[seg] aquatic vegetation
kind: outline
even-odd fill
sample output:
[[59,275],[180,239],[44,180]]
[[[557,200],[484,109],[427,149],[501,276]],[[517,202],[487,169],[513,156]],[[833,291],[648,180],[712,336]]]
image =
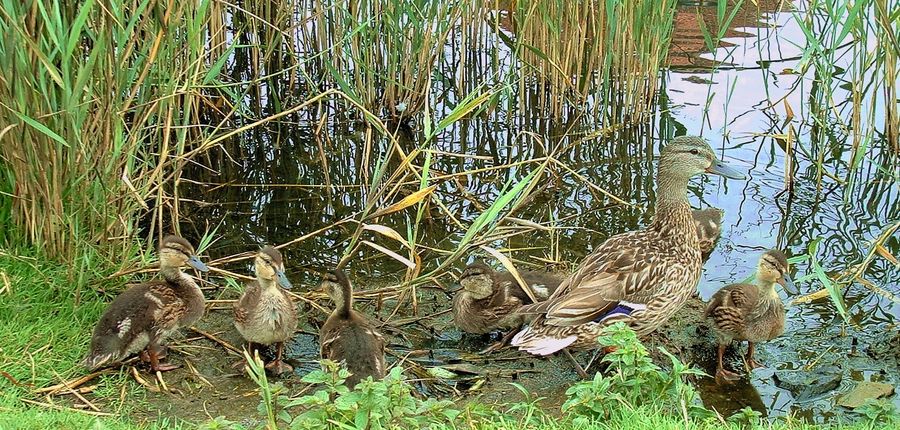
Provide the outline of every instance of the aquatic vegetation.
[[119,261],[133,262],[134,238],[121,243],[121,237],[133,237],[144,215],[149,214],[151,238],[163,228],[161,224],[178,218],[177,185],[182,165],[190,159],[193,139],[205,127],[197,125],[201,100],[195,88],[203,81],[207,59],[205,27],[210,1],[204,0],[159,9],[148,1],[132,3],[3,1],[0,17],[0,63],[5,76],[0,81],[0,99],[4,100],[0,115],[5,126],[0,133],[0,190],[7,191],[0,199],[0,212],[11,221],[3,233],[11,243],[33,243],[58,260],[75,261],[95,248]]
[[[715,153],[749,167],[755,180],[748,188],[704,179],[689,186],[692,203],[722,202],[721,243],[700,286],[721,284],[741,248],[777,247],[810,255],[800,262],[804,309],[793,314],[792,344],[829,330],[855,330],[855,325],[828,324],[830,317],[861,324],[859,353],[891,342],[870,337],[892,323],[896,314],[897,196],[897,72],[900,4],[888,0],[775,2],[721,1],[678,6],[675,1],[638,0],[481,2],[408,0],[223,2],[88,1],[80,2],[0,0],[0,285],[0,337],[8,340],[0,350],[0,427],[11,427],[9,415],[50,426],[130,428],[131,391],[146,392],[123,373],[103,375],[88,399],[100,398],[100,411],[75,410],[62,394],[51,407],[32,390],[76,376],[73,367],[107,298],[123,285],[121,274],[149,270],[144,244],[171,230],[207,231],[219,224],[221,234],[206,233],[197,251],[208,248],[218,274],[233,283],[258,242],[281,243],[301,287],[335,264],[372,274],[379,281],[357,292],[360,304],[376,315],[385,332],[430,330],[431,341],[445,334],[433,298],[455,288],[454,274],[474,253],[490,257],[506,266],[567,268],[605,238],[646,225],[652,215],[654,163],[660,144],[678,135],[710,131]],[[536,428],[684,428],[686,418],[666,412],[681,407],[672,391],[659,394],[667,410],[645,400],[649,395],[629,380],[666,381],[665,370],[646,367],[640,372],[582,387],[568,399],[605,422],[567,420],[545,414],[533,403],[518,403],[500,412],[438,406],[431,427]],[[689,35],[719,62],[701,67],[707,87],[685,87],[681,72],[665,71],[674,26],[687,22]],[[261,418],[264,426],[286,426],[301,410],[283,387],[268,380]],[[383,415],[384,404],[349,396],[346,410],[330,411],[332,419],[353,426],[360,409]],[[399,375],[394,382],[406,421],[422,404]],[[233,294],[217,276],[200,284],[214,309]],[[861,411],[860,421],[882,422],[895,414],[879,403]],[[818,344],[786,359],[810,367],[820,360]],[[758,39],[735,43],[728,27],[759,27]],[[619,408],[593,411],[616,396],[636,400]],[[755,42],[758,58],[743,58],[730,43],[749,48]],[[317,308],[319,296],[298,288],[302,302]],[[745,20],[741,8],[778,12]],[[695,428],[729,428],[717,421],[693,420]],[[115,418],[70,418],[90,412],[120,414]],[[811,428],[791,418],[770,427]],[[333,376],[326,392],[348,394]],[[753,426],[755,414],[746,411],[734,419]],[[822,355],[844,349],[841,336]],[[621,362],[644,362],[634,349]],[[431,376],[406,362],[416,378]],[[221,418],[208,426],[239,426]],[[803,32],[784,36],[795,25]]]

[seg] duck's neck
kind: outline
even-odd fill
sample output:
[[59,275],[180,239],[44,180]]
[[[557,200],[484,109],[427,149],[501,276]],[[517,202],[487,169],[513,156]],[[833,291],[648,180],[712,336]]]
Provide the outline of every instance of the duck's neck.
[[662,166],[657,178],[657,197],[655,214],[651,226],[657,230],[692,236],[696,241],[696,229],[694,228],[691,210],[687,197],[687,188],[689,177]]
[[335,312],[343,318],[349,318],[353,304],[353,296],[351,287],[348,282],[341,285],[341,293],[333,299],[335,303]]
[[165,280],[172,284],[180,286],[192,286],[196,287],[196,285],[191,278],[184,273],[180,268],[176,267],[171,267],[165,266],[160,268],[160,273]]
[[781,302],[781,299],[777,293],[774,286],[775,282],[758,280],[757,285],[760,295],[760,301],[773,302]]
[[276,280],[260,278],[258,276],[257,281],[259,285],[263,290],[271,292],[272,291],[277,291],[278,287]]

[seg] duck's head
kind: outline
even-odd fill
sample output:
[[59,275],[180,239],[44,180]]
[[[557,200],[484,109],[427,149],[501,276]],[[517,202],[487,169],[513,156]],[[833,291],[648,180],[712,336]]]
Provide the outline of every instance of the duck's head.
[[665,172],[669,175],[689,178],[701,174],[714,174],[734,179],[744,179],[745,175],[730,167],[717,157],[714,151],[706,140],[698,136],[680,136],[673,139],[661,151],[659,163],[659,172]]
[[796,294],[798,291],[794,285],[789,272],[790,266],[785,255],[781,251],[775,250],[767,250],[760,258],[757,268],[757,278],[761,285],[771,286],[775,283],[781,284],[788,293]]
[[207,266],[198,259],[192,246],[188,241],[181,237],[176,235],[169,235],[163,238],[158,251],[161,269],[173,269],[182,267],[188,265],[200,271],[205,272],[209,270]]
[[324,274],[321,284],[321,288],[335,303],[340,304],[346,302],[349,288],[349,280],[340,268]]
[[490,267],[483,263],[474,263],[469,265],[465,268],[460,276],[460,284],[464,290],[470,294],[475,299],[482,299],[490,296],[493,292],[493,271]]
[[265,281],[270,284],[275,283],[286,289],[292,288],[292,285],[286,277],[282,255],[278,250],[271,246],[266,246],[259,251],[255,258],[254,263],[255,274],[260,281]]

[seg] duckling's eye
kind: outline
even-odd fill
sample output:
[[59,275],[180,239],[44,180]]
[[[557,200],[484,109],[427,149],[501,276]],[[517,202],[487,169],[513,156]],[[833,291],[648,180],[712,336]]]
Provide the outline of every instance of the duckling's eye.
[[699,150],[697,149],[693,149],[689,152],[693,155],[699,155]]

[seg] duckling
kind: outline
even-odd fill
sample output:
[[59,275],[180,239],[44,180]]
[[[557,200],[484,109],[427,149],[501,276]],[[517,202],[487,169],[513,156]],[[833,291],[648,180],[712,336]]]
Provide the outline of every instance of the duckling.
[[722,225],[723,210],[716,208],[708,208],[700,210],[692,210],[692,216],[697,229],[697,234],[700,246],[700,250],[703,257],[707,258],[713,250],[722,230]]
[[364,316],[353,309],[353,296],[351,284],[341,269],[337,269],[325,275],[322,286],[334,303],[335,309],[320,330],[320,352],[322,358],[344,363],[351,375],[345,383],[352,389],[361,380],[369,376],[379,380],[385,375],[384,338]]
[[763,366],[753,359],[755,343],[771,340],[783,333],[785,322],[785,308],[774,287],[775,282],[781,284],[788,293],[797,293],[789,273],[790,268],[786,256],[779,250],[769,250],[762,254],[757,267],[756,284],[744,283],[728,285],[714,294],[704,314],[713,320],[713,327],[718,339],[718,356],[716,379],[730,381],[739,379],[739,375],[723,368],[723,354],[728,345],[734,340],[748,342],[747,363],[751,369]]
[[[453,302],[454,324],[464,331],[474,334],[484,334],[499,329],[519,328],[526,321],[527,315],[514,312],[521,306],[533,302],[509,272],[495,271],[483,263],[473,263],[466,267],[459,278],[462,289],[457,294]],[[560,276],[543,272],[521,271],[520,275],[530,287],[539,301],[545,300],[559,285],[562,280]]]
[[152,371],[166,371],[176,369],[176,365],[159,363],[159,359],[165,357],[164,341],[178,329],[192,325],[200,319],[204,312],[205,298],[193,279],[180,270],[186,264],[203,272],[209,271],[207,266],[198,259],[191,244],[180,236],[170,235],[163,239],[159,248],[159,271],[163,279],[133,286],[117,296],[109,306],[94,329],[89,354],[83,361],[84,365],[92,370],[108,364],[117,363],[132,354],[143,351],[142,359],[149,361]]
[[[562,351],[571,358],[568,349],[592,349],[598,347],[597,338],[603,328],[618,321],[625,322],[641,337],[663,325],[685,302],[696,289],[702,271],[702,260],[697,233],[687,195],[689,179],[700,174],[716,174],[735,179],[743,179],[743,175],[723,163],[704,139],[696,136],[678,136],[661,150],[656,181],[657,191],[656,211],[652,223],[644,229],[614,235],[598,246],[545,302],[522,306],[518,312],[536,314],[535,319],[512,339],[512,345],[532,354],[543,356]],[[586,372],[572,359],[579,373],[584,379]]]
[[289,294],[285,290],[293,287],[284,274],[284,265],[281,253],[273,247],[267,246],[260,250],[254,261],[256,280],[249,284],[234,306],[234,325],[249,345],[251,351],[254,344],[276,344],[277,352],[276,359],[264,366],[277,374],[291,371],[292,367],[282,361],[284,342],[290,339],[298,323],[296,310]]

